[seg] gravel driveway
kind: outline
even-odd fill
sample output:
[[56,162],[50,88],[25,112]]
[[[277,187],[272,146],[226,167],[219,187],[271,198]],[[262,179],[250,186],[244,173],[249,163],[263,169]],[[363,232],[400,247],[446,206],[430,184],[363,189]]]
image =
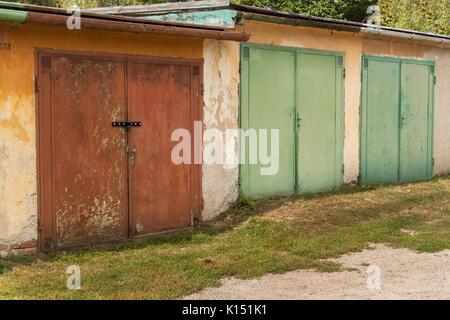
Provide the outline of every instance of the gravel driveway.
[[[435,254],[413,252],[405,249],[395,249],[382,245],[378,245],[362,252],[349,254],[333,260],[342,264],[346,271],[329,273],[322,273],[311,270],[300,270],[278,275],[269,274],[258,279],[248,280],[224,279],[221,286],[216,288],[209,288],[185,298],[190,299],[328,299],[450,299],[450,250],[443,251]],[[376,277],[379,271],[380,277]]]

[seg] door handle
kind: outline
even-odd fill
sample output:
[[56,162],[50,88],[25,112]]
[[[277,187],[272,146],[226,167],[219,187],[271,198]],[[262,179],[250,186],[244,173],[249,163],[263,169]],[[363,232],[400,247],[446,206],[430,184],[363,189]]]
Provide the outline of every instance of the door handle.
[[299,129],[301,126],[301,122],[302,120],[299,114],[297,112],[297,128]]
[[135,163],[136,151],[136,147],[135,145],[131,145],[126,147],[126,151],[129,156],[129,163],[131,168],[133,168]]
[[404,115],[401,116],[400,125],[400,129],[403,129],[405,126],[406,120],[406,116]]

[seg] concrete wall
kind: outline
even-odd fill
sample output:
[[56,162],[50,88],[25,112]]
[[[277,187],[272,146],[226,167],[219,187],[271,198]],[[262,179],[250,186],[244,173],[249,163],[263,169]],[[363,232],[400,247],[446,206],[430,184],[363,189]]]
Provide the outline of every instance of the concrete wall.
[[81,51],[117,53],[174,57],[203,58],[203,41],[176,37],[163,37],[122,33],[86,31],[82,30],[72,31],[62,28],[29,26],[11,27],[0,24],[0,43],[10,43],[10,50],[0,50],[0,240],[0,252],[9,249],[22,249],[35,247],[37,236],[37,182],[35,97],[34,86],[35,64],[35,48],[52,48]]
[[435,88],[436,95],[435,96],[434,135],[434,155],[435,159],[434,172],[436,175],[450,172],[450,49],[444,49],[434,48],[425,52],[424,56],[426,59],[437,60],[435,73],[436,71],[437,82]]
[[[226,41],[205,40],[204,45],[204,129],[210,130],[216,129],[225,136],[226,129],[238,129],[238,122],[239,100],[238,92],[239,82],[239,43]],[[203,218],[207,220],[213,218],[225,210],[236,201],[238,194],[238,166],[229,166],[221,164],[203,164],[203,195],[204,203]],[[204,135],[204,149],[207,153],[208,145],[215,142]],[[237,155],[237,143],[234,151]]]

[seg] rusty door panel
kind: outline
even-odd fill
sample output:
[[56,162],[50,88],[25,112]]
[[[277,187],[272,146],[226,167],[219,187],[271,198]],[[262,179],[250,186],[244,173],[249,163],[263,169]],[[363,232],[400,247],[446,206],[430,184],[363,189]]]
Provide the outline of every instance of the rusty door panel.
[[195,190],[196,181],[193,177],[192,170],[194,166],[187,164],[175,165],[171,159],[171,152],[176,142],[171,142],[171,135],[174,130],[182,128],[190,130],[192,123],[191,106],[192,66],[158,63],[131,61],[128,65],[128,94],[129,120],[134,121],[142,121],[143,127],[131,129],[129,133],[129,145],[135,150],[134,161],[130,160],[129,164],[130,176],[130,208],[131,228],[133,236],[137,236],[183,228],[191,226],[192,220],[192,201]]
[[52,171],[54,212],[56,219],[56,235],[57,247],[68,247],[103,241],[108,241],[127,238],[128,234],[127,197],[127,162],[125,150],[126,142],[126,132],[124,128],[112,128],[111,121],[122,121],[126,120],[125,89],[125,62],[72,57],[67,56],[52,58],[52,106],[53,110],[52,129]]
[[[179,229],[191,226],[193,218],[201,218],[201,164],[174,165],[171,160],[172,147],[178,142],[171,142],[171,131],[181,128],[194,132],[194,121],[202,121],[202,82],[201,61],[144,57],[85,54],[76,55],[72,53],[53,50],[39,50],[36,56],[37,66],[37,87],[39,203],[39,242],[41,251],[123,239],[162,231]],[[144,127],[134,128],[113,127],[111,122],[142,121]],[[196,155],[201,159],[201,147]],[[201,133],[196,142],[202,142]]]

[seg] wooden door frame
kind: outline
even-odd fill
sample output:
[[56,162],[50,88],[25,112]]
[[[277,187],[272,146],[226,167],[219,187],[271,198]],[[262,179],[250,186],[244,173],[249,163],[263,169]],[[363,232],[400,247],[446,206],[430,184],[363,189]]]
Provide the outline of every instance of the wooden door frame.
[[[371,184],[366,182],[367,169],[362,170],[367,164],[367,108],[368,88],[365,87],[368,85],[368,67],[366,70],[365,62],[370,60],[375,61],[384,61],[399,64],[399,95],[398,99],[399,117],[401,112],[401,72],[402,64],[406,63],[411,64],[425,65],[430,68],[429,75],[429,83],[428,88],[429,92],[428,103],[428,126],[427,130],[428,134],[427,139],[427,171],[428,179],[433,178],[434,154],[434,119],[435,79],[436,75],[435,71],[436,61],[432,60],[420,60],[409,58],[363,54],[361,58],[361,78],[360,107],[359,144],[359,185]],[[400,136],[401,132],[399,132],[397,141],[398,147],[398,151],[400,154]],[[400,182],[400,174],[398,173],[396,182]],[[400,165],[400,159],[398,165],[398,172]]]
[[[203,123],[203,103],[204,73],[203,68],[204,60],[190,58],[150,56],[101,52],[95,52],[42,48],[35,48],[34,53],[35,68],[34,73],[35,101],[36,152],[37,188],[37,218],[38,250],[42,252],[45,248],[42,229],[46,216],[43,212],[47,212],[47,216],[51,215],[51,235],[56,238],[56,218],[53,205],[53,183],[51,174],[52,154],[52,132],[45,131],[52,127],[54,112],[50,111],[51,118],[46,120],[43,116],[42,105],[51,101],[51,97],[42,93],[44,73],[49,77],[51,69],[43,72],[40,61],[43,56],[50,57],[70,57],[87,58],[93,60],[123,61],[125,70],[125,113],[128,117],[128,74],[127,69],[129,61],[137,61],[151,63],[178,65],[191,65],[191,84],[193,76],[193,68],[198,66],[198,73],[199,82],[197,108],[191,108],[191,132],[193,136],[193,121],[197,119]],[[191,220],[197,219],[201,220],[203,207],[202,178],[202,164],[191,164],[191,202]],[[128,228],[131,229],[131,215],[129,169],[127,169],[127,206]],[[51,95],[51,78],[48,78],[49,91]],[[201,144],[201,151],[203,147],[203,133],[202,131]],[[45,188],[51,188],[47,192],[43,192]],[[128,239],[132,238],[129,230]],[[191,99],[191,105],[195,102]],[[47,154],[50,149],[50,156]],[[191,87],[191,97],[193,92]],[[56,249],[55,245],[52,249]]]

